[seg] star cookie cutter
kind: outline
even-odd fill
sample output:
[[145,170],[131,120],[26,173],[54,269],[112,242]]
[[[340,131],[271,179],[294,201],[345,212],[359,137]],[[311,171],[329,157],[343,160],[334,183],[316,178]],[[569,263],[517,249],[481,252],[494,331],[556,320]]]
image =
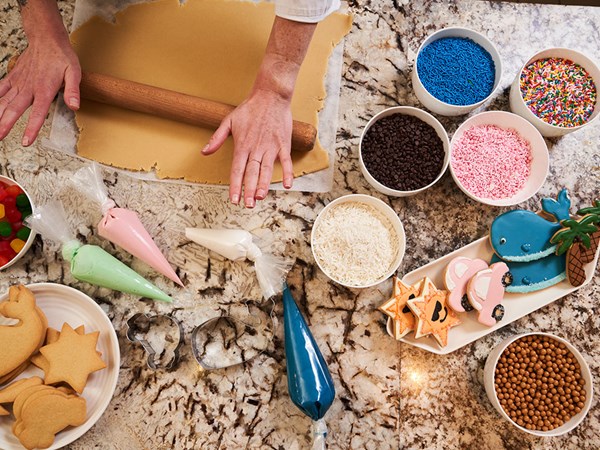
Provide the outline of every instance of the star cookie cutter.
[[[184,331],[181,322],[169,315],[160,314],[156,315],[138,313],[127,319],[127,338],[131,343],[139,342],[147,354],[147,363],[148,367],[155,370],[160,369],[169,369],[174,368],[179,359],[180,353],[180,349],[184,342]],[[177,333],[172,333],[173,328]],[[167,359],[164,363],[161,361]]]

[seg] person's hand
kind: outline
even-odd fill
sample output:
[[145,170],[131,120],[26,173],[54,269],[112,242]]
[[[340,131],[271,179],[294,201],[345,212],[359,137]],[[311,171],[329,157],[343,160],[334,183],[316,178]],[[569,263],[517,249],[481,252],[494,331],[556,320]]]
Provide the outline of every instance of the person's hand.
[[81,78],[81,70],[78,58],[67,39],[46,39],[28,43],[30,44],[19,58],[14,67],[0,82],[0,141],[6,137],[18,119],[32,106],[22,141],[22,146],[29,146],[36,138],[43,124],[52,102],[60,88],[64,85],[64,97],[65,103],[71,110],[78,110],[80,103],[79,85]]
[[255,89],[249,97],[224,119],[202,152],[205,155],[213,154],[219,149],[231,133],[234,140],[234,151],[230,177],[230,186],[229,195],[231,203],[238,204],[240,200],[243,186],[245,207],[251,208],[255,206],[255,201],[264,199],[267,195],[275,161],[279,159],[283,172],[283,186],[291,189],[293,178],[291,151],[292,116],[290,106],[290,98],[267,89]]

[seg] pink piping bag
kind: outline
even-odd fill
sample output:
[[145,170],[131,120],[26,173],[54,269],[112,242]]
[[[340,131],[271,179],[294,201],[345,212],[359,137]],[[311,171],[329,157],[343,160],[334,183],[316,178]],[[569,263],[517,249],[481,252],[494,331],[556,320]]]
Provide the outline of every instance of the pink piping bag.
[[181,281],[141,222],[136,212],[123,208],[118,208],[113,200],[108,197],[107,190],[98,164],[93,163],[76,172],[73,178],[73,185],[91,200],[100,204],[103,216],[100,222],[97,226],[99,235],[115,244],[146,263],[158,272],[162,274],[181,286],[183,286]]
[[95,245],[85,245],[78,241],[70,230],[62,203],[55,201],[36,208],[35,213],[27,217],[25,221],[28,227],[40,234],[45,238],[62,245],[62,256],[70,263],[71,274],[75,279],[96,285],[123,292],[167,302],[173,302],[170,297],[140,275],[100,247]]

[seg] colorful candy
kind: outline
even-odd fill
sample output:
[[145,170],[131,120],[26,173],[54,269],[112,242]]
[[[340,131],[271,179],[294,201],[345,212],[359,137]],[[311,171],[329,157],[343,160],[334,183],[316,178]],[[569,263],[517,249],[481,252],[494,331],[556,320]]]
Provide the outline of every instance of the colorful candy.
[[495,66],[492,56],[481,46],[469,38],[451,37],[437,39],[424,47],[417,57],[417,67],[419,78],[426,90],[437,99],[452,105],[470,105],[480,102],[490,95],[493,90],[495,81]]
[[30,235],[31,230],[27,227],[23,225],[23,219],[32,213],[32,207],[28,197],[18,185],[9,185],[0,181],[0,268],[11,261],[24,247]]
[[594,110],[597,99],[597,90],[593,79],[583,67],[567,59],[559,58],[547,58],[534,61],[524,68],[520,76],[520,88],[522,97],[530,110],[543,121],[555,126],[568,128],[582,125],[589,120]]
[[513,129],[505,129],[492,125],[479,125],[466,130],[457,142],[453,145],[451,157],[451,166],[455,176],[466,190],[477,197],[489,199],[501,199],[510,198],[522,189],[530,174],[531,156],[530,144]]

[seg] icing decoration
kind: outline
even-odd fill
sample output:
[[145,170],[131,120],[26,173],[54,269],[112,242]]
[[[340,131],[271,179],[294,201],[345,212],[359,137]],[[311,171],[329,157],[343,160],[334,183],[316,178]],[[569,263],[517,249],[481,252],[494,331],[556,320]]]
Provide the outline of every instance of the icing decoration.
[[592,247],[592,235],[600,229],[595,224],[600,223],[600,216],[593,214],[589,214],[577,220],[569,219],[561,221],[562,228],[552,236],[551,242],[557,245],[556,253],[559,255],[566,252],[567,278],[570,284],[577,287],[583,285],[586,279],[585,267],[586,263],[583,258],[588,259],[586,251]]
[[408,300],[407,304],[417,319],[417,325],[415,333],[415,338],[419,338],[427,335],[432,335],[443,348],[448,344],[448,335],[449,329],[462,323],[454,311],[448,307],[447,303],[448,295],[448,291],[437,289],[430,279],[426,278],[423,282],[423,288],[421,294],[413,300]]
[[377,308],[390,317],[387,319],[393,321],[394,338],[399,339],[415,329],[415,318],[413,314],[407,306],[407,301],[418,297],[421,293],[423,285],[423,279],[412,285],[408,285],[395,276],[393,279],[393,294],[391,298]]
[[556,200],[548,198],[542,199],[542,212],[538,214],[525,210],[513,210],[498,216],[492,224],[490,232],[490,241],[495,253],[491,259],[491,263],[502,261],[506,263],[513,278],[512,284],[506,288],[507,292],[525,293],[540,290],[558,283],[566,278],[566,259],[564,255],[555,255],[556,245],[550,240],[561,227],[560,221],[569,219],[570,200],[566,189],[562,189],[559,193]]
[[[593,261],[597,250],[600,246],[600,226],[598,230],[590,235],[591,244],[589,249],[583,250],[581,254],[581,258],[584,263],[588,263]],[[593,202],[593,206],[580,209],[577,213],[581,216],[589,215],[593,214],[600,218],[600,200],[596,200]]]
[[472,276],[481,270],[485,269],[489,266],[486,262],[480,259],[471,259],[464,257],[455,257],[447,266],[444,277],[444,282],[446,289],[451,292],[448,297],[448,304],[455,312],[466,312],[464,305],[463,298],[466,293],[467,285]]
[[525,293],[537,291],[554,285],[562,281],[566,278],[566,260],[564,255],[558,256],[552,254],[548,257],[528,262],[514,262],[502,261],[495,253],[491,259],[491,264],[498,262],[505,262],[507,265],[513,280],[511,285],[506,287],[506,292],[517,293]]
[[504,278],[508,270],[507,264],[503,262],[498,262],[483,270],[474,275],[467,287],[467,296],[473,307],[479,311],[478,321],[487,326],[494,326],[503,316],[503,309],[499,312],[497,308],[503,300],[504,294]]
[[555,217],[557,222],[550,221],[531,211],[523,210],[515,210],[504,213],[497,217],[492,224],[490,234],[490,241],[495,253],[502,259],[506,261],[522,262],[540,259],[549,255],[555,251],[555,246],[550,242],[550,238],[561,228],[560,221],[569,218],[570,201],[566,189],[562,189],[558,196],[558,201],[546,198],[542,200],[542,207],[544,212]]

